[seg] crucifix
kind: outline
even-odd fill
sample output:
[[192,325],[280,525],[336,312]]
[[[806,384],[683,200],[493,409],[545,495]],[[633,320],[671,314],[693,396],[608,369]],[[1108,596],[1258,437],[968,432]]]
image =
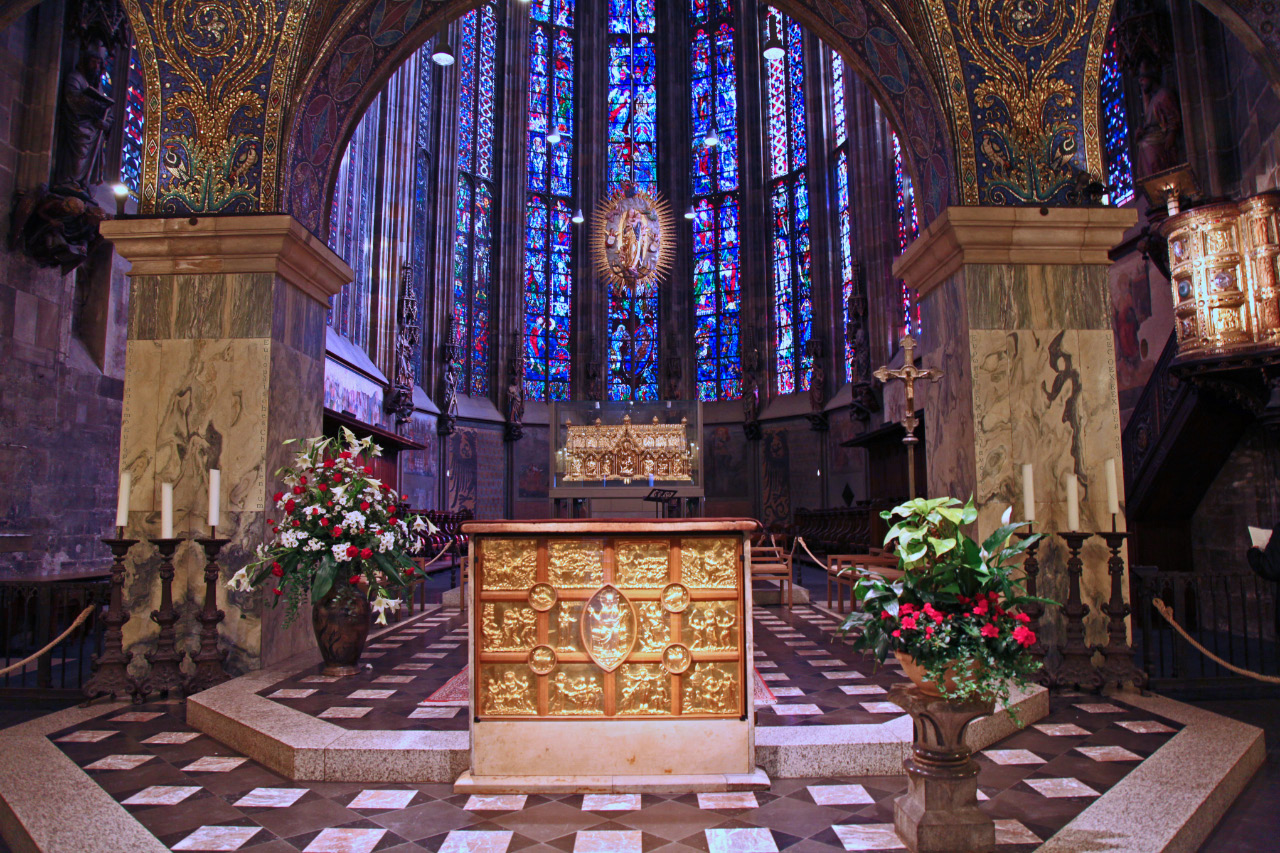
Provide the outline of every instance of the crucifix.
[[896,370],[889,369],[887,365],[879,367],[874,373],[875,378],[886,384],[893,379],[901,379],[905,384],[905,413],[900,423],[906,431],[903,441],[907,448],[909,491],[910,498],[914,500],[916,496],[915,485],[915,446],[919,441],[913,433],[919,422],[915,415],[915,384],[917,380],[927,379],[935,382],[944,374],[938,369],[920,369],[915,366],[914,352],[917,342],[909,335],[905,335],[900,342],[904,353],[903,366]]

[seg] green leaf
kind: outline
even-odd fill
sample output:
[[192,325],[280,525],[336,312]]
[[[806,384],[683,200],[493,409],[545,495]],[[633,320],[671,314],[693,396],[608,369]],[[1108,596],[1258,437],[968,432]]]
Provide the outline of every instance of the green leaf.
[[982,544],[982,550],[989,553],[996,551],[1018,528],[1023,526],[1024,523],[1012,523],[1003,526],[994,531]]
[[329,593],[336,579],[338,568],[331,554],[326,554],[321,560],[311,586],[311,601],[316,602],[321,600]]
[[962,523],[966,525],[972,523],[977,519],[978,513],[972,498],[964,505],[962,513]]
[[375,552],[373,557],[378,566],[387,576],[389,581],[401,587],[407,586],[404,579],[383,553]]

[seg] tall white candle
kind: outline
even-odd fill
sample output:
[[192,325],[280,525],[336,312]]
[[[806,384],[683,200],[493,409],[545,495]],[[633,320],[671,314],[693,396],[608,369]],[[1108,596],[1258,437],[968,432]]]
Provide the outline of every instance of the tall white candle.
[[1108,511],[1111,515],[1118,515],[1120,512],[1118,497],[1118,488],[1115,458],[1108,458],[1104,464],[1104,469],[1107,493]]
[[1079,531],[1080,527],[1079,512],[1079,493],[1078,478],[1074,472],[1067,475],[1067,509],[1068,517],[1067,526],[1069,531]]
[[220,519],[220,469],[209,469],[208,521],[208,526],[212,529],[218,526]]
[[162,483],[161,490],[162,507],[161,508],[161,538],[173,538],[173,485],[170,483]]
[[131,484],[131,474],[128,472],[123,472],[120,477],[115,524],[119,528],[127,527],[128,522],[128,518]]
[[1023,463],[1022,468],[1023,508],[1023,520],[1027,522],[1034,522],[1034,505],[1033,468],[1031,463]]

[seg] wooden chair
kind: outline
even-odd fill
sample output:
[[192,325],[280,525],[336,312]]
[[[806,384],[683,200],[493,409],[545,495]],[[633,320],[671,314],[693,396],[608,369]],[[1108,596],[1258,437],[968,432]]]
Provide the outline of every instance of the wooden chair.
[[780,594],[786,585],[786,605],[790,610],[793,606],[794,586],[792,560],[791,555],[784,551],[782,547],[773,545],[757,545],[752,544],[750,553],[751,563],[751,580],[775,580],[779,581],[779,590]]
[[831,555],[828,559],[827,575],[828,579],[828,607],[831,606],[832,589],[834,585],[839,613],[844,613],[844,601],[841,586],[846,584],[849,588],[849,605],[851,611],[857,609],[854,587],[860,578],[870,575],[878,576],[888,581],[894,581],[900,579],[904,573],[898,568],[898,558],[894,554],[875,549],[877,553],[859,554]]

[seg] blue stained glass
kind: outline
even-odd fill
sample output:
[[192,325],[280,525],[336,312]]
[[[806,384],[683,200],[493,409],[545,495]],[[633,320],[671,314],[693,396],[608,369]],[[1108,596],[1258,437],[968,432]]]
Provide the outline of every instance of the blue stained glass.
[[[912,182],[905,169],[899,139],[895,132],[892,136],[895,164],[896,211],[898,228],[899,252],[905,250],[906,246],[916,238],[919,228],[918,215]],[[904,282],[899,282],[899,286],[902,306],[902,322],[899,328],[905,334],[918,334],[920,330],[919,306],[914,299],[914,295],[906,286]]]
[[1134,180],[1129,148],[1129,132],[1122,76],[1118,59],[1116,30],[1113,26],[1108,35],[1102,62],[1101,91],[1103,119],[1103,142],[1106,153],[1108,173],[1107,178],[1110,203],[1116,206],[1124,205],[1134,198]]
[[120,179],[128,187],[135,198],[139,196],[141,185],[141,162],[143,147],[143,136],[145,109],[145,100],[143,96],[143,76],[141,72],[136,43],[131,45],[125,95],[125,104],[122,131],[123,146],[122,150]]
[[[574,0],[538,0],[531,12],[527,160],[528,165],[525,270],[526,359],[525,394],[531,400],[567,399],[569,395],[572,282],[573,227],[571,223],[574,195],[575,120],[573,90],[575,65]],[[560,142],[550,143],[545,137],[553,129],[559,132]]]

